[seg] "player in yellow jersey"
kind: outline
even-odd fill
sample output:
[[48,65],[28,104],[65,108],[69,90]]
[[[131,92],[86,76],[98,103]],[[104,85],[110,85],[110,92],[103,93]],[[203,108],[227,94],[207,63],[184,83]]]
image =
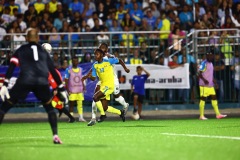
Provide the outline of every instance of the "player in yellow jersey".
[[119,62],[118,58],[114,58],[106,59],[103,58],[105,54],[101,49],[96,49],[94,52],[96,62],[93,64],[92,68],[92,72],[83,77],[83,80],[87,79],[85,78],[90,78],[91,80],[95,80],[97,76],[98,77],[100,82],[101,82],[100,86],[100,90],[95,93],[93,97],[94,102],[95,102],[97,107],[100,111],[101,117],[100,115],[100,120],[102,120],[103,121],[106,117],[104,110],[105,111],[112,113],[117,114],[121,117],[123,122],[125,121],[125,111],[123,110],[119,110],[111,106],[107,106],[110,99],[110,95],[113,93],[114,89],[114,80],[113,69],[112,64],[115,64]]

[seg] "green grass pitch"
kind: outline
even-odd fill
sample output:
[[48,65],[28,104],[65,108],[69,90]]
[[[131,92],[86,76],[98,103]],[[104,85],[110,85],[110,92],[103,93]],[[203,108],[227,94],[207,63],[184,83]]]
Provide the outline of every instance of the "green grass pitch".
[[115,121],[108,121],[89,127],[84,123],[77,122],[72,124],[62,122],[58,123],[59,135],[64,144],[55,146],[52,142],[52,137],[49,124],[46,122],[36,123],[3,123],[0,127],[0,160],[163,160],[240,160],[240,118],[227,118],[222,120],[212,119],[202,121],[195,119],[158,120],[149,120],[135,121],[129,120],[125,122]]

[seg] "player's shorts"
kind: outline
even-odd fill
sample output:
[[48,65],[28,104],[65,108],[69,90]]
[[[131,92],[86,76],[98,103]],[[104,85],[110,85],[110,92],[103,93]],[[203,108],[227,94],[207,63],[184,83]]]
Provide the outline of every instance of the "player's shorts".
[[71,93],[69,96],[69,101],[83,101],[84,100],[84,96],[83,93]]
[[211,95],[216,95],[216,93],[214,87],[208,87],[200,86],[200,97],[207,97]]
[[[118,79],[114,79],[114,83],[115,87],[114,85],[114,90],[113,94],[116,95],[120,93],[120,87]],[[99,80],[98,83],[95,85],[101,85],[101,83]]]
[[106,100],[110,100],[110,95],[113,93],[114,89],[113,87],[104,86],[100,86],[100,91],[106,96],[103,98],[106,98]]
[[143,103],[144,97],[144,95],[141,95],[137,93],[133,92],[132,95],[132,99],[134,96],[138,96],[138,99],[137,99],[139,103]]

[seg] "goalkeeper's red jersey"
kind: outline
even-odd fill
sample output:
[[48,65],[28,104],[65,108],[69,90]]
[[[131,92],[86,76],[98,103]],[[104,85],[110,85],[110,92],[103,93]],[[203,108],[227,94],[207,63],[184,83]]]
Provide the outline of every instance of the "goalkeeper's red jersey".
[[[49,74],[48,79],[49,83],[53,90],[54,89],[57,87],[57,83],[56,82],[50,73]],[[62,78],[60,72],[56,69],[55,69],[59,76],[62,81]]]

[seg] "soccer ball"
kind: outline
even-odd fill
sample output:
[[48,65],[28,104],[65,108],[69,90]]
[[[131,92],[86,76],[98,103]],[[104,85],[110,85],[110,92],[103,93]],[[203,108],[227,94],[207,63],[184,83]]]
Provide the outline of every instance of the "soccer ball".
[[133,113],[135,114],[132,114],[131,118],[134,120],[138,120],[140,117],[138,113]]
[[50,54],[52,51],[52,46],[48,43],[43,43],[42,46],[44,49],[46,51]]

